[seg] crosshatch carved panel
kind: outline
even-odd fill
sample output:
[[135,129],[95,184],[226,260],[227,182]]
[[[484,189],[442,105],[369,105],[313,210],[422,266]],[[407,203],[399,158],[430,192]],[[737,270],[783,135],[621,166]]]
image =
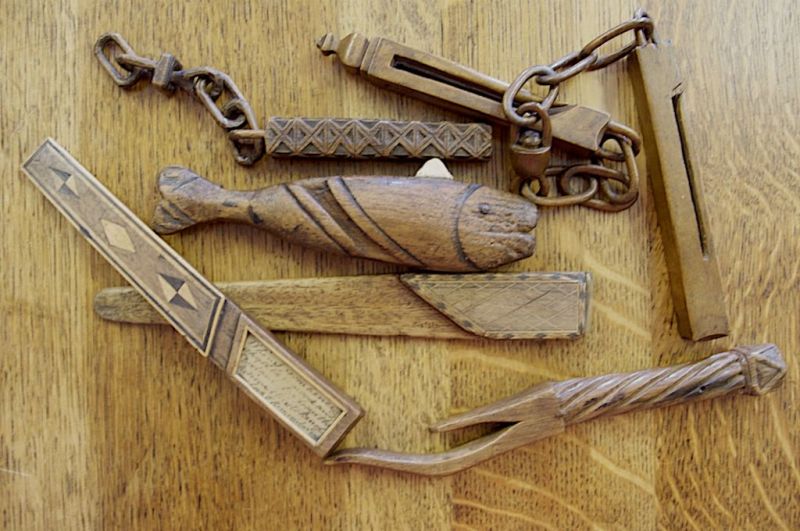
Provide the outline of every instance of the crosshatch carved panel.
[[266,151],[273,156],[329,157],[417,159],[434,158],[465,160],[488,159],[492,154],[492,130],[490,125],[475,123],[432,122],[355,119],[311,118],[287,118],[273,117],[268,120],[265,130]]

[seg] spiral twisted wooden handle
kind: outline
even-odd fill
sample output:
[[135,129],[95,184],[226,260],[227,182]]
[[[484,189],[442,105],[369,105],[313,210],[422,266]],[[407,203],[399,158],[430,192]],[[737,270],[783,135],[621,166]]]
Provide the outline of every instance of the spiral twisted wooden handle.
[[602,415],[614,415],[636,409],[671,405],[692,400],[713,398],[738,390],[750,394],[760,395],[770,391],[780,383],[786,372],[786,364],[775,344],[738,347],[731,351],[716,354],[699,362],[677,366],[651,369],[624,374],[611,374],[594,377],[573,379],[553,384],[553,389],[558,399],[564,424],[572,424],[592,419]]
[[771,391],[780,384],[786,372],[786,364],[778,348],[771,344],[739,347],[710,357],[697,363],[618,374],[568,380],[560,382],[544,382],[510,397],[446,419],[432,426],[433,431],[442,432],[488,423],[500,423],[504,428],[446,451],[432,454],[414,454],[370,448],[355,448],[338,451],[328,459],[327,464],[356,464],[381,467],[427,475],[447,475],[464,469],[513,449],[562,432],[565,426],[605,415],[618,414],[636,409],[670,405],[696,400],[717,397],[736,391],[759,395]]

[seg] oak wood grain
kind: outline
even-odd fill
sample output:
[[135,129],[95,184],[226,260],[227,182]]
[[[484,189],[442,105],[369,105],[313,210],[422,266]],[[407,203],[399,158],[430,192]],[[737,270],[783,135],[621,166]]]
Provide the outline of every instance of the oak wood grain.
[[[465,439],[427,432],[429,423],[518,392],[539,382],[695,361],[738,344],[775,342],[788,358],[785,386],[761,398],[738,397],[593,421],[446,479],[427,479],[385,471],[327,468],[215,369],[196,360],[189,345],[165,327],[133,327],[104,322],[90,310],[95,292],[125,282],[63,220],[17,169],[44,136],[53,136],[98,175],[108,175],[107,186],[146,220],[156,202],[154,175],[166,164],[187,165],[231,188],[256,188],[318,175],[413,175],[416,163],[268,160],[249,170],[235,165],[223,132],[210,125],[203,107],[150,90],[121,93],[90,53],[97,36],[114,29],[145,50],[171,50],[186,64],[212,63],[232,75],[261,116],[321,116],[464,121],[464,117],[361,82],[319,54],[313,39],[327,32],[384,35],[507,80],[532,63],[552,61],[630,16],[638,5],[632,1],[476,2],[456,0],[339,1],[151,3],[11,0],[0,4],[0,95],[0,166],[2,173],[0,240],[0,342],[0,526],[11,529],[96,528],[266,528],[278,521],[285,528],[623,529],[794,528],[800,527],[800,430],[798,349],[800,345],[800,177],[797,172],[800,47],[795,2],[644,2],[662,37],[673,40],[688,88],[682,99],[699,176],[703,180],[731,329],[730,337],[698,345],[680,339],[674,321],[663,249],[646,178],[637,205],[614,216],[582,209],[543,210],[537,229],[538,253],[507,270],[586,270],[594,274],[593,317],[585,339],[547,344],[281,334],[281,340],[357,399],[368,413],[344,441],[346,446],[383,446],[409,451],[439,451]],[[176,235],[169,242],[213,282],[398,272],[399,267],[309,251],[248,227],[228,226]],[[621,122],[638,125],[629,67],[622,64],[569,81],[560,98],[605,111]],[[451,163],[450,170],[475,182],[504,188],[512,173],[503,131],[496,127],[493,159],[486,163]],[[644,178],[646,147],[638,163]]]

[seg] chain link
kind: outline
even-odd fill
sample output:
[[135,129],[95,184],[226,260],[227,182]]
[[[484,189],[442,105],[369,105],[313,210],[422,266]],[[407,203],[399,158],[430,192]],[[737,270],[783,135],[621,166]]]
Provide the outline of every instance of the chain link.
[[139,56],[119,33],[106,33],[99,38],[95,45],[95,56],[120,87],[129,89],[144,79],[148,79],[161,90],[171,94],[177,88],[192,95],[201,102],[220,126],[228,132],[236,160],[243,165],[252,165],[266,153],[264,141],[251,106],[234,82],[227,74],[211,67],[184,69],[179,61],[171,54],[163,54],[159,60]]
[[[590,164],[581,163],[571,166],[548,167],[542,175],[530,177],[521,186],[520,193],[534,203],[544,206],[565,206],[578,204],[603,211],[616,212],[630,207],[638,198],[639,178],[635,157],[641,149],[641,138],[634,129],[612,120],[608,124],[600,148],[594,153]],[[548,65],[535,65],[521,72],[504,93],[502,102],[505,115],[513,125],[523,130],[517,138],[530,138],[523,131],[539,124],[554,103],[560,84],[582,73],[604,68],[630,55],[635,49],[652,41],[654,26],[652,19],[642,10],[637,10],[633,18],[610,29],[593,39],[580,50],[568,54]],[[548,93],[534,112],[526,112],[524,104],[514,109],[514,103],[523,87],[531,81],[548,88]],[[635,38],[612,53],[601,55],[597,50],[612,41],[622,38],[632,32]],[[607,163],[624,163],[625,171],[608,166]],[[606,149],[607,142],[614,142],[619,149]]]

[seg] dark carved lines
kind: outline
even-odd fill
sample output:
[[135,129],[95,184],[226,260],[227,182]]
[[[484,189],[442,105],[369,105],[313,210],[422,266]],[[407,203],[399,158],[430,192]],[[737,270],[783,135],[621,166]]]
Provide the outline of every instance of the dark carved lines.
[[385,232],[369,215],[358,202],[344,179],[338,177],[326,180],[329,190],[338,204],[348,216],[353,223],[360,229],[365,236],[401,263],[422,267],[426,265]]

